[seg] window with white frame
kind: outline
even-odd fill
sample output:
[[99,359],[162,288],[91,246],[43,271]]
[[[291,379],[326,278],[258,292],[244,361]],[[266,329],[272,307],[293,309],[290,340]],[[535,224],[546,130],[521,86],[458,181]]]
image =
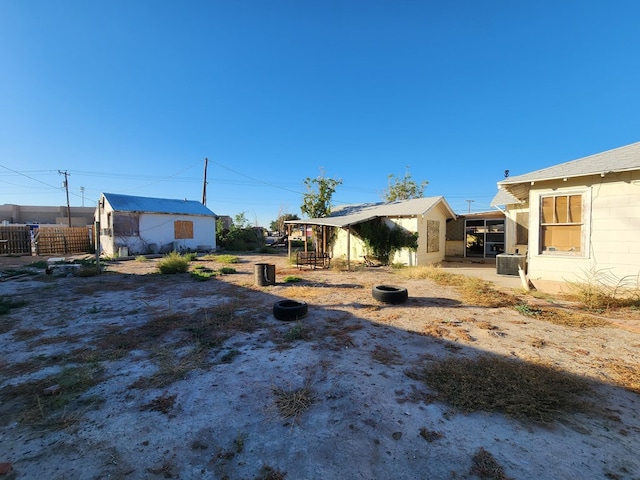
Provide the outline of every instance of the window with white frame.
[[539,249],[541,254],[553,254],[582,256],[584,251],[583,241],[584,219],[583,211],[584,207],[583,194],[579,193],[563,194],[545,195],[540,198],[540,245]]

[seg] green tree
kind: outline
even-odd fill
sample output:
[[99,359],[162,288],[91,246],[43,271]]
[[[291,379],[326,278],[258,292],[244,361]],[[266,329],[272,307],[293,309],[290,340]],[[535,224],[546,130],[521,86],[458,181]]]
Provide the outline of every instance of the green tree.
[[307,190],[303,197],[303,203],[300,210],[310,218],[319,218],[328,216],[331,212],[331,199],[337,187],[342,184],[342,180],[329,178],[325,177],[324,170],[321,169],[321,173],[318,177],[314,178],[307,177],[304,181]]
[[244,211],[234,216],[233,223],[229,229],[225,229],[220,219],[217,223],[216,234],[217,245],[224,249],[232,251],[251,251],[264,246],[264,239],[259,229],[252,227]]
[[273,231],[283,232],[285,229],[285,221],[292,220],[299,220],[299,215],[287,213],[283,213],[278,216],[278,218],[270,223],[270,230]]
[[[306,186],[307,190],[303,197],[303,203],[300,208],[303,214],[305,214],[310,218],[319,218],[328,216],[331,212],[331,201],[337,187],[342,184],[342,179],[337,179],[327,178],[322,168],[321,173],[318,177],[314,178],[307,177],[304,182]],[[321,251],[326,243],[324,235],[326,230],[319,226],[315,227],[316,234],[314,239],[316,251]],[[315,241],[321,238],[321,242]]]
[[429,182],[425,180],[421,181],[419,184],[414,181],[407,165],[404,176],[403,178],[399,178],[392,174],[388,175],[388,187],[383,192],[382,199],[387,202],[392,202],[398,200],[405,200],[423,197],[425,189]]

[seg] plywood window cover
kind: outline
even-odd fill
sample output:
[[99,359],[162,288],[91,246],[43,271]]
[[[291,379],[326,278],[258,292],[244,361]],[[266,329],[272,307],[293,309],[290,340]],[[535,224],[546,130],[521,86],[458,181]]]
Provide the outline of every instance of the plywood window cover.
[[427,253],[432,253],[439,252],[439,245],[440,247],[439,236],[440,238],[439,232],[440,222],[436,220],[427,220]]
[[193,228],[193,222],[191,221],[176,220],[174,223],[174,239],[194,239]]

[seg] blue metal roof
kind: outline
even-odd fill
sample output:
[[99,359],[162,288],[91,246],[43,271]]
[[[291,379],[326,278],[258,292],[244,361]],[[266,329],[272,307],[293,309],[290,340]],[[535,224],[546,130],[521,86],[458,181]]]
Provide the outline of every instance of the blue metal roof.
[[172,214],[208,216],[217,216],[213,212],[200,202],[189,200],[184,200],[142,197],[108,193],[103,193],[104,197],[111,206],[114,211],[125,212]]

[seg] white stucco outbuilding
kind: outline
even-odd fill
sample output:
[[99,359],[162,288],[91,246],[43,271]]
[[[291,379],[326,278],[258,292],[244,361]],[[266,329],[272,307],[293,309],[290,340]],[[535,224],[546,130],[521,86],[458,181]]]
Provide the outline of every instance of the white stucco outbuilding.
[[111,256],[125,253],[131,255],[154,253],[163,253],[171,251],[208,251],[216,249],[216,215],[203,204],[196,201],[143,197],[108,193],[102,193],[95,214],[96,223],[99,221],[101,253]]

